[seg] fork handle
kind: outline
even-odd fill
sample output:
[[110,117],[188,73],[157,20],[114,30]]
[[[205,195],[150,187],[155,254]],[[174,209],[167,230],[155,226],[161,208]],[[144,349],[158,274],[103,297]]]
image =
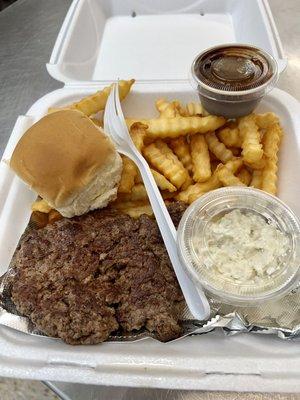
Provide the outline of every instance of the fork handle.
[[139,169],[155,216],[161,234],[178,281],[183,293],[189,309],[195,319],[202,320],[208,317],[210,313],[210,306],[204,293],[199,287],[197,288],[183,268],[177,252],[177,233],[175,227],[165,204],[147,163],[141,155],[126,154],[135,162]]

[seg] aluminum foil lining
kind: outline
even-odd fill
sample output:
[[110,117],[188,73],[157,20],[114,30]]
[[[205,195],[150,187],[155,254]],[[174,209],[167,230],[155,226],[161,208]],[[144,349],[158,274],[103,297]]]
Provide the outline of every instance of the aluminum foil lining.
[[[211,309],[211,314],[209,319],[205,321],[199,321],[192,318],[187,307],[185,309],[182,315],[181,321],[183,328],[183,334],[175,340],[179,340],[187,336],[207,333],[216,329],[221,329],[227,335],[231,335],[248,332],[248,333],[271,334],[276,335],[282,339],[300,339],[300,283],[297,288],[284,297],[276,301],[264,303],[258,307],[236,307],[231,305],[223,304],[219,301],[213,298],[209,298]],[[9,327],[18,331],[33,335],[45,336],[38,330],[28,318],[20,315],[10,297],[10,281],[8,278],[14,273],[13,258],[7,271],[0,279],[0,325]],[[110,335],[108,342],[122,342],[135,341],[150,337],[156,339],[155,335],[145,330],[133,333],[118,332],[114,335]],[[30,221],[29,226],[30,230],[36,227]]]

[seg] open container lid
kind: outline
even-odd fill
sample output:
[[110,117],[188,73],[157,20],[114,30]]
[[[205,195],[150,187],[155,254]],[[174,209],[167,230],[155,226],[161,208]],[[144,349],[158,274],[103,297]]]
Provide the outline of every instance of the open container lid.
[[74,0],[67,14],[57,39],[47,68],[50,75],[57,80],[69,84],[109,82],[118,78],[129,79],[133,77],[138,81],[148,83],[187,81],[191,64],[196,55],[206,48],[223,43],[238,43],[251,44],[266,50],[277,60],[280,73],[285,69],[288,61],[284,58],[281,44],[267,0],[163,0],[126,0]]
[[[48,68],[50,75],[68,85],[40,98],[28,111],[25,116],[19,116],[3,158],[9,155],[24,131],[45,114],[49,108],[67,104],[95,91],[95,86],[103,87],[101,81],[115,79],[117,74],[120,78],[133,77],[146,81],[146,87],[140,85],[124,104],[124,110],[127,115],[152,116],[154,100],[160,95],[186,102],[196,98],[196,94],[189,85],[169,85],[163,81],[166,77],[174,83],[187,79],[186,64],[189,70],[194,55],[190,46],[198,40],[194,51],[198,52],[205,46],[217,44],[212,39],[211,21],[220,26],[215,39],[224,42],[228,39],[221,34],[227,25],[236,41],[250,42],[271,52],[281,64],[281,71],[286,64],[282,56],[281,48],[267,3],[262,0],[210,0],[190,2],[186,0],[134,0],[75,0],[72,4],[56,43]],[[93,384],[166,388],[208,390],[242,390],[300,392],[300,348],[278,338],[255,335],[239,335],[229,338],[218,332],[202,335],[201,340],[195,336],[165,345],[150,339],[146,342],[104,343],[100,346],[68,346],[61,341],[26,335],[0,325],[0,370],[1,376]],[[129,16],[131,12],[153,14],[154,4],[160,9],[161,22],[158,26],[161,31],[169,15],[181,12],[186,13],[179,18],[194,16],[200,21],[187,36],[189,24],[182,28],[180,36],[176,29],[176,22],[172,32],[177,36],[164,38],[161,32],[156,33],[156,41],[160,47],[163,40],[168,51],[175,49],[173,53],[160,53],[141,44],[145,41],[136,33],[140,49],[144,48],[150,64],[136,58],[135,68],[129,71],[130,58],[137,54],[138,47],[121,59],[119,42],[115,49],[116,59],[113,65],[106,64],[102,48],[115,46],[114,42],[107,42],[103,32],[117,15]],[[299,103],[285,92],[275,89],[260,104],[259,112],[274,111],[283,122],[283,127],[288,133],[281,154],[281,198],[299,213],[299,175],[294,165],[299,164],[300,140],[297,133],[300,129]],[[6,164],[2,163],[0,173],[2,213],[0,222],[0,237],[3,242],[0,265],[3,272],[28,221],[30,206],[36,195],[16,177]],[[169,54],[177,61],[175,70],[166,68]],[[179,43],[190,50],[185,60],[179,52]],[[202,34],[194,40],[198,28]],[[107,70],[107,75],[100,71],[100,67]],[[136,20],[130,16],[129,21]]]

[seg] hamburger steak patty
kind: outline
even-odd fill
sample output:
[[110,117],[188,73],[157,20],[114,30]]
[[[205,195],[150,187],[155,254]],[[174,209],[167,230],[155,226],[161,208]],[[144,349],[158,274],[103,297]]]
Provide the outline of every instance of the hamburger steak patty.
[[[145,327],[163,342],[177,337],[182,330],[178,322],[178,315],[184,304],[183,298],[156,223],[145,214],[138,219],[106,209],[91,212],[82,216],[69,219],[63,219],[42,229],[32,231],[25,235],[16,251],[14,267],[16,272],[12,277],[12,299],[20,313],[26,316],[44,333],[53,337],[59,337],[69,344],[92,344],[105,341],[112,332],[121,328],[127,332]],[[177,226],[185,208],[184,204],[176,202],[168,206],[171,216]]]

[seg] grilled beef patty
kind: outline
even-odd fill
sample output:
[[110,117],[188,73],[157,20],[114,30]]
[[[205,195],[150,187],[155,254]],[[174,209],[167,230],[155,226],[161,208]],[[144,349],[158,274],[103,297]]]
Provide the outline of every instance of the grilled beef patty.
[[[12,278],[12,298],[19,312],[28,317],[44,333],[53,337],[59,337],[69,344],[92,344],[105,341],[111,333],[121,328],[126,331],[138,330],[145,327],[164,342],[177,337],[182,331],[177,317],[184,304],[183,298],[156,223],[145,214],[138,219],[106,209],[92,212],[79,217],[61,220],[42,229],[32,231],[25,236],[16,250],[15,261],[15,274]],[[177,226],[185,208],[184,204],[176,202],[168,206],[171,216]]]

